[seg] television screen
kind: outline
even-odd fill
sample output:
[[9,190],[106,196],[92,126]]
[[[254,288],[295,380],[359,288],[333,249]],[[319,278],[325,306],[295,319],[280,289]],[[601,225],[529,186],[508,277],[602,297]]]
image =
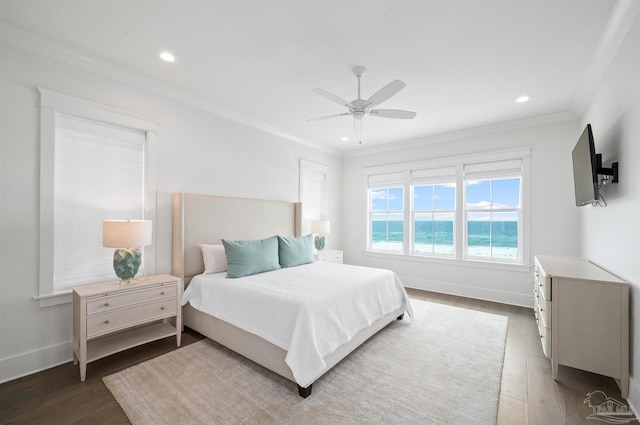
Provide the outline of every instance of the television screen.
[[574,183],[576,204],[578,206],[584,206],[598,201],[598,186],[597,163],[596,155],[591,125],[588,123],[572,152],[573,162]]

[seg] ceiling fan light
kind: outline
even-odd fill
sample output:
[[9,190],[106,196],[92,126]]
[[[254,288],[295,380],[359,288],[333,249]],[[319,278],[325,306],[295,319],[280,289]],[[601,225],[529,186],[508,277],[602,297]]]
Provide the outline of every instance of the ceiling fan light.
[[359,120],[360,120],[365,116],[365,112],[363,111],[354,111],[353,114],[354,119]]
[[531,96],[527,95],[520,95],[516,100],[517,103],[523,103],[528,102],[531,98]]

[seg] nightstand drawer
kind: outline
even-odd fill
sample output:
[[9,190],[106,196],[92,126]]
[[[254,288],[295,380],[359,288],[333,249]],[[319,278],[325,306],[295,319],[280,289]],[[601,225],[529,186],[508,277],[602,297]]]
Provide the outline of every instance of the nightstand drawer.
[[318,252],[315,256],[315,261],[322,262],[343,263],[343,251],[335,251],[329,250],[331,251],[324,251]]
[[123,328],[127,328],[139,324],[176,315],[177,310],[177,306],[175,298],[161,300],[138,305],[131,307],[119,309],[93,315],[87,318],[87,338],[91,338]]
[[174,282],[162,285],[157,285],[153,287],[134,290],[128,290],[113,294],[104,296],[99,296],[88,298],[87,303],[87,315],[91,315],[109,311],[130,305],[167,298],[175,298],[177,295],[177,286]]

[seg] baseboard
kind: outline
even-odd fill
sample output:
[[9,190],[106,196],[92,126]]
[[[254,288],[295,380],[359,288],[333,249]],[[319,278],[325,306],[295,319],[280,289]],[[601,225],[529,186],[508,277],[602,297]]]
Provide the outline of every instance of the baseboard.
[[504,304],[533,308],[533,293],[524,294],[471,286],[445,282],[407,277],[399,276],[405,287],[416,289],[476,299]]
[[0,360],[0,383],[6,382],[63,364],[72,360],[72,341],[51,346],[21,354],[6,358]]

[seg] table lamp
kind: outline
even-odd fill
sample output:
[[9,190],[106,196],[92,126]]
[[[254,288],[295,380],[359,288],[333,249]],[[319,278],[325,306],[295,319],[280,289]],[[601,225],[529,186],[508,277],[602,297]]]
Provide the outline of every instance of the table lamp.
[[152,241],[152,222],[149,220],[105,220],[103,223],[103,246],[110,248],[117,248],[114,254],[113,264],[116,275],[120,278],[119,284],[134,282],[133,278],[137,273],[141,263],[141,254],[139,247],[151,245]]
[[311,232],[316,234],[314,241],[315,246],[318,251],[322,251],[325,247],[325,235],[330,233],[330,220],[318,220],[311,222]]

